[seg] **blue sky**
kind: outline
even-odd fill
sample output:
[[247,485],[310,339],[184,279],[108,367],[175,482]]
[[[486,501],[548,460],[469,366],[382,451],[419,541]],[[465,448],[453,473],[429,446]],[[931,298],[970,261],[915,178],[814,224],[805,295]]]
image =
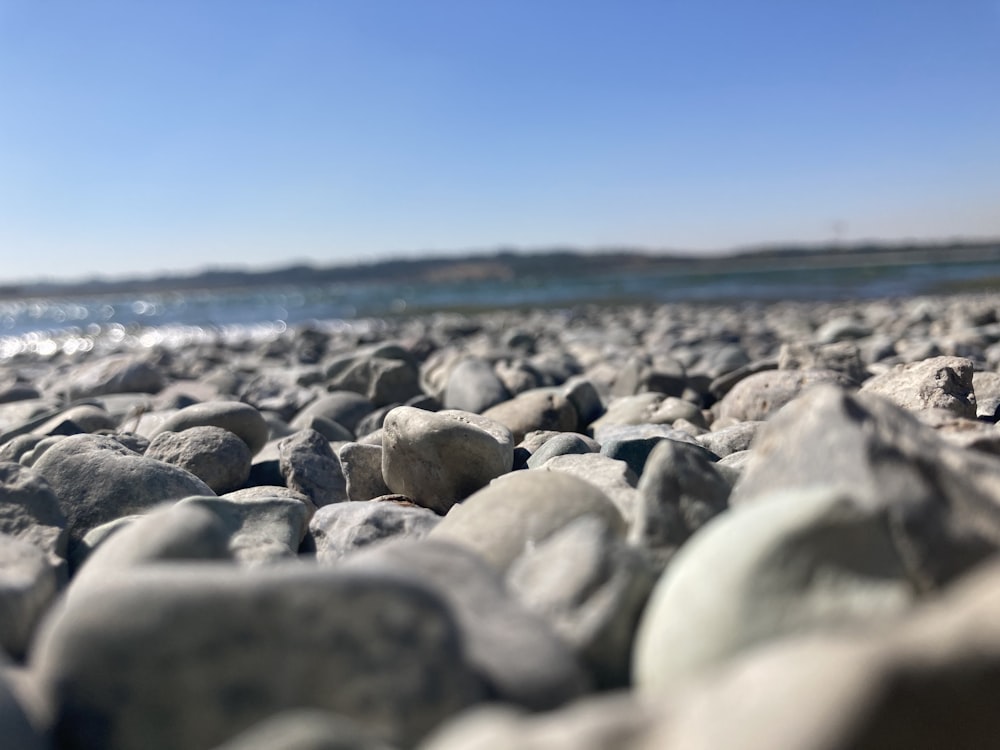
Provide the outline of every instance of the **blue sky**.
[[561,245],[709,251],[775,242],[1000,236],[1000,0],[725,0],[116,0],[0,0],[0,280],[113,276],[234,266],[269,267],[304,260],[334,264],[418,253]]

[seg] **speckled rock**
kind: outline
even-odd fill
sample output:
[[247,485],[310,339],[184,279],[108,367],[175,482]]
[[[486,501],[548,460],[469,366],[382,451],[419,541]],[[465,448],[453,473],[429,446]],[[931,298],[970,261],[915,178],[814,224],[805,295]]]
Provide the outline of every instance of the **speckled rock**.
[[309,530],[314,542],[316,558],[321,563],[335,562],[359,550],[395,539],[422,539],[440,522],[442,518],[428,508],[381,500],[373,502],[351,502],[327,506],[319,510],[310,521]]
[[862,387],[862,392],[876,394],[884,397],[901,407],[913,411],[925,409],[943,409],[962,417],[976,419],[976,399],[973,387],[973,363],[966,358],[942,356],[902,365],[898,365],[889,371],[867,380]]

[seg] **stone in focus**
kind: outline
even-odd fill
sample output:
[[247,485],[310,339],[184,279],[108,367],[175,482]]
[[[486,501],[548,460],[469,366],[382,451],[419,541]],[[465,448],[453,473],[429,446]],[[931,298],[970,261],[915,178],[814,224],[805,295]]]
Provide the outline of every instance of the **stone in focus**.
[[451,410],[430,412],[412,407],[402,406],[392,410],[386,417],[383,429],[383,455],[382,472],[386,484],[392,492],[404,495],[421,505],[442,513],[484,486],[491,480],[510,471],[513,464],[513,439],[508,429],[486,417],[466,412]]
[[208,425],[188,428],[180,432],[161,431],[154,437],[143,455],[148,458],[157,459],[186,470],[203,481],[218,495],[238,489],[243,486],[250,474],[252,457],[247,443],[230,430]]

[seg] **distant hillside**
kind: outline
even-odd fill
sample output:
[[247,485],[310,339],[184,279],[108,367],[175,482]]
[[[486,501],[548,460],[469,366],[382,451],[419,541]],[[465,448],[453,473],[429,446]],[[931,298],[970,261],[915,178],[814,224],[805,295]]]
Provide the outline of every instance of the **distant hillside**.
[[817,247],[786,246],[742,251],[710,256],[645,252],[629,248],[589,252],[561,248],[531,252],[501,251],[484,254],[387,260],[365,264],[322,266],[303,264],[267,271],[230,269],[208,270],[194,274],[112,280],[95,279],[82,282],[54,282],[0,286],[0,296],[6,299],[49,296],[90,296],[121,293],[144,293],[281,286],[307,286],[350,283],[409,282],[414,283],[453,282],[531,277],[542,278],[570,274],[577,276],[643,270],[690,272],[718,270],[720,263],[733,270],[803,267],[820,269],[856,265],[890,265],[929,262],[947,259],[957,261],[1000,260],[1000,239],[996,240],[912,245],[887,245],[873,244]]

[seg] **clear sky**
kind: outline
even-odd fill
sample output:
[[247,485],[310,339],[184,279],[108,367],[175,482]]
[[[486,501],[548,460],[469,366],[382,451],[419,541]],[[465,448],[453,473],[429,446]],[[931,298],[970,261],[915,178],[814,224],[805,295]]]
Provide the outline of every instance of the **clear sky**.
[[105,276],[218,267],[270,267],[305,260],[326,264],[418,253],[561,245],[706,251],[774,242],[1000,236],[1000,0],[170,0],[0,0],[0,281]]

